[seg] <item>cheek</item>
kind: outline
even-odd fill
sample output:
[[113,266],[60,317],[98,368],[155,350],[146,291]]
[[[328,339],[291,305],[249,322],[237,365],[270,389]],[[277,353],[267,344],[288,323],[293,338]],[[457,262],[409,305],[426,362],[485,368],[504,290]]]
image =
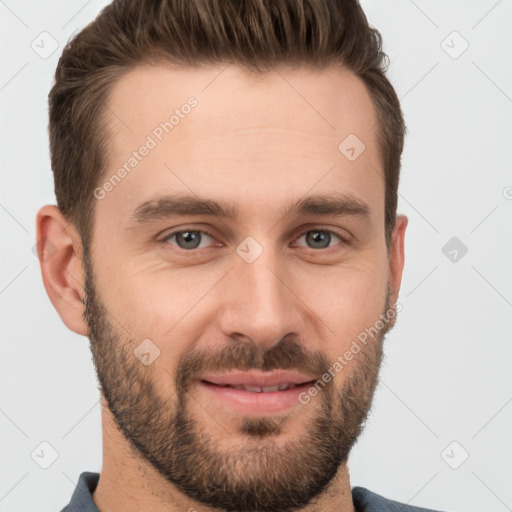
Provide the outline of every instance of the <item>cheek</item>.
[[[109,304],[110,319],[121,336],[129,336],[132,345],[130,350],[141,362],[134,360],[142,372],[149,371],[154,390],[163,400],[176,399],[175,378],[175,370],[176,364],[193,341],[199,337],[193,329],[188,317],[204,292],[200,293],[205,286],[197,283],[196,288],[197,293],[182,293],[182,284],[169,277],[161,277],[133,271],[109,280],[105,294],[105,302]],[[150,360],[147,366],[143,359],[148,352]]]
[[386,303],[387,281],[388,277],[384,267],[371,262],[367,262],[349,267],[339,267],[321,277],[312,275],[309,282],[315,283],[304,296],[304,302],[309,305],[328,328],[323,330],[327,338],[323,340],[324,349],[330,359],[335,360],[337,356],[345,351],[359,334],[376,323],[380,316]]
[[157,346],[160,352],[158,362],[170,371],[184,351],[197,340],[202,331],[201,323],[208,294],[219,277],[215,275],[208,275],[195,269],[184,271],[170,272],[155,268],[136,268],[125,265],[123,275],[117,274],[114,279],[110,279],[107,292],[112,315],[128,331],[135,347],[148,338]]
[[[103,260],[101,269],[97,269],[97,282],[104,302],[119,328],[127,331],[135,346],[148,338],[160,349],[159,363],[170,369],[186,350],[202,337],[211,336],[213,340],[218,335],[217,312],[222,303],[222,285],[216,286],[226,269],[199,265],[169,272],[165,263],[138,266],[127,261],[118,262],[115,257]],[[329,359],[335,360],[364,329],[374,325],[382,311],[385,301],[387,278],[386,258],[374,251],[362,251],[340,265],[299,265],[289,267],[285,280],[298,299],[296,305],[305,316],[304,337],[313,340],[318,349],[323,351]]]

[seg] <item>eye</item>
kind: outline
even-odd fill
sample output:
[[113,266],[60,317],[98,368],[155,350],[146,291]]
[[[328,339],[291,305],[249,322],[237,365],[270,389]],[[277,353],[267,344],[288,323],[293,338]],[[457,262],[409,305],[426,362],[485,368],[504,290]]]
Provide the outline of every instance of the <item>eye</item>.
[[163,240],[163,242],[167,243],[173,239],[175,239],[176,244],[180,249],[189,250],[197,249],[206,247],[205,245],[201,245],[205,237],[214,240],[206,231],[198,230],[185,230],[183,231],[177,231],[170,234],[166,236]]
[[[322,249],[329,248],[333,235],[338,241],[345,242],[345,240],[338,235],[332,231],[328,230],[324,230],[314,229],[306,232],[297,239],[298,240],[302,239],[304,236],[307,246],[314,249]],[[302,244],[297,244],[300,246]]]
[[[215,238],[204,230],[192,229],[187,230],[176,231],[167,235],[162,241],[163,243],[177,246],[180,250],[191,251],[198,249],[207,248]],[[305,232],[293,243],[296,246],[308,247],[312,249],[326,249],[335,246],[330,242],[337,241],[345,244],[346,240],[331,230],[319,229],[313,229]],[[297,242],[304,238],[305,240],[305,245]],[[223,244],[218,243],[219,246]]]

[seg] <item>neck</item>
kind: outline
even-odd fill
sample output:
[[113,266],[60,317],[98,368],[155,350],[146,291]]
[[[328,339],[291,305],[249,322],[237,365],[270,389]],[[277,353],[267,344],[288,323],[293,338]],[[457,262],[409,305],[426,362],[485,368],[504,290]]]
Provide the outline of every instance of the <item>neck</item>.
[[[143,510],[154,512],[219,512],[219,510],[204,505],[188,497],[159,473],[135,451],[119,430],[111,413],[102,397],[103,459],[103,464],[98,484],[93,494],[93,499],[100,512],[127,512]],[[306,507],[302,508],[299,512],[354,512],[348,469],[346,463],[339,468],[338,472],[324,492]]]

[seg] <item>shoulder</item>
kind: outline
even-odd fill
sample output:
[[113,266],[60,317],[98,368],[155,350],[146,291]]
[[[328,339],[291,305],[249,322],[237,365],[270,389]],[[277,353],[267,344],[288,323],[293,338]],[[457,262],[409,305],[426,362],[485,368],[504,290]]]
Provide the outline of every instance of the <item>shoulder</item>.
[[72,495],[71,500],[60,512],[99,512],[93,500],[92,495],[96,487],[99,480],[99,473],[89,472],[82,472],[79,477],[76,487]]
[[352,495],[354,506],[356,512],[441,512],[409,505],[405,504],[385,498],[362,487],[354,487],[352,490]]

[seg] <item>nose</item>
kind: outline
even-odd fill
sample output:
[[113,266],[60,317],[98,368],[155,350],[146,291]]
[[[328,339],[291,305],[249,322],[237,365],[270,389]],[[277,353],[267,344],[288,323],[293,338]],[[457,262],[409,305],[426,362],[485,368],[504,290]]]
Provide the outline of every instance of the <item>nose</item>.
[[284,337],[292,334],[301,336],[303,317],[300,310],[302,304],[290,276],[286,270],[283,263],[275,253],[265,250],[255,261],[249,263],[235,255],[235,267],[229,272],[226,292],[226,298],[220,322],[220,327],[224,335],[239,341],[251,342],[267,350],[278,343]]

